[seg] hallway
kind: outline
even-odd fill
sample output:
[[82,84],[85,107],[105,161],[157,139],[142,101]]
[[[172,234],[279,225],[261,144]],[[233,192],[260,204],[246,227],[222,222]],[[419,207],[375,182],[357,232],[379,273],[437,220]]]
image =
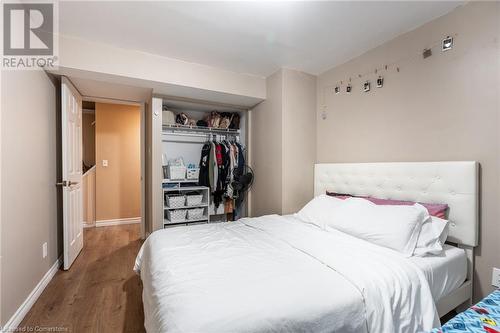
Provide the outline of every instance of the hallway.
[[30,327],[35,327],[56,332],[97,332],[101,333],[136,332],[145,332],[143,325],[144,319],[142,300],[142,287],[140,279],[133,271],[134,260],[142,242],[140,238],[140,224],[135,224],[118,226],[93,228],[85,229],[83,250],[69,271],[59,270],[25,318],[19,328]]

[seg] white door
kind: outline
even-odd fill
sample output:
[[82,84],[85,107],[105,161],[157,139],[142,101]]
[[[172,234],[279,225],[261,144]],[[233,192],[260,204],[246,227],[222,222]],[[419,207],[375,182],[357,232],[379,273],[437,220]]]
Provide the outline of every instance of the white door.
[[57,184],[63,188],[63,236],[64,258],[64,269],[68,270],[82,249],[83,247],[83,213],[82,190],[82,98],[76,89],[67,78],[62,77],[61,97],[62,121],[61,131],[62,141],[62,182]]

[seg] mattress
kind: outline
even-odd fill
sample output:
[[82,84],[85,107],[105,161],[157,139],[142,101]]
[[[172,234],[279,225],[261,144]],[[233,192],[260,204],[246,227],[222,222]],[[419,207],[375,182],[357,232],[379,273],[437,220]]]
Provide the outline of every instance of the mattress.
[[446,296],[463,284],[467,276],[467,258],[464,250],[450,245],[445,244],[443,253],[440,255],[431,255],[423,257],[413,257],[409,259],[423,271],[426,278],[429,283],[430,289],[435,302]]
[[271,331],[296,332],[336,332],[351,333],[386,332],[411,333],[430,330],[440,324],[431,292],[424,273],[417,265],[391,250],[355,238],[339,231],[325,231],[315,226],[286,217],[273,215],[241,220],[231,223],[202,225],[185,228],[174,228],[157,231],[150,235],[139,252],[135,268],[142,278],[145,324],[147,332],[267,332]]

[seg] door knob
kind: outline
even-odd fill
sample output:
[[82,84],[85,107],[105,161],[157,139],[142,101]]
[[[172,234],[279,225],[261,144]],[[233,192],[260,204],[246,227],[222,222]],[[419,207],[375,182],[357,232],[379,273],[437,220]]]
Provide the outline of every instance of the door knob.
[[68,186],[76,185],[80,182],[70,181],[60,181],[62,182],[57,182],[56,185],[57,186],[67,187]]

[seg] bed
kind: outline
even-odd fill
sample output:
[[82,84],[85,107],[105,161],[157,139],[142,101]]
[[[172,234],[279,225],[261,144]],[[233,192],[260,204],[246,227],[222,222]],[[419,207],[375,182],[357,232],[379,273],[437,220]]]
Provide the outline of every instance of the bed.
[[294,216],[272,215],[241,220],[233,223],[201,225],[160,230],[150,235],[139,252],[135,269],[142,278],[145,325],[148,332],[266,332],[273,331],[306,332],[414,332],[439,326],[439,317],[456,307],[469,305],[472,296],[473,249],[477,244],[477,185],[478,165],[474,162],[433,162],[419,163],[320,164],[315,165],[314,193],[320,195],[331,189],[339,192],[425,202],[446,202],[449,206],[450,229],[448,239],[453,245],[447,245],[440,256],[406,258],[388,249],[335,230],[327,232]]

